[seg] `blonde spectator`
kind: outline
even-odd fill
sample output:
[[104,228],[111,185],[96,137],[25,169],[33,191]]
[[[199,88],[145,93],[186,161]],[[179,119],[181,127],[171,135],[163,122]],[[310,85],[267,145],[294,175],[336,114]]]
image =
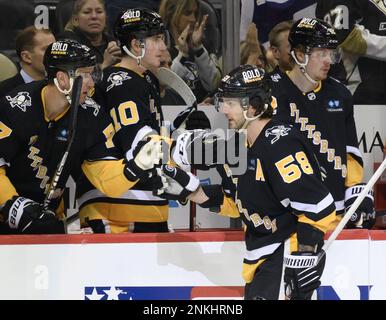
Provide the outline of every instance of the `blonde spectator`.
[[97,63],[99,63],[103,69],[120,61],[121,57],[121,51],[114,39],[107,31],[107,19],[104,0],[77,0],[74,5],[72,16],[66,25],[65,30],[59,37],[61,39],[65,38],[77,40],[79,43],[84,44],[93,49],[97,58]]

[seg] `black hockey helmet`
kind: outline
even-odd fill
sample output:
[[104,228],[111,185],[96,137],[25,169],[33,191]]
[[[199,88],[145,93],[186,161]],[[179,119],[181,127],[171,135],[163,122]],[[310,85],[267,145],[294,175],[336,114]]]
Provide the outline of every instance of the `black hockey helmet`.
[[326,22],[322,20],[314,18],[302,18],[294,23],[289,33],[288,39],[291,46],[291,50],[299,46],[303,46],[307,49],[315,48],[319,48],[336,49],[338,45],[338,42],[336,34],[333,28]]
[[119,40],[121,47],[126,46],[130,43],[133,38],[138,39],[144,39],[156,35],[165,33],[166,29],[160,15],[152,10],[145,8],[134,8],[123,11],[117,19],[114,26],[114,33],[115,37]]
[[44,55],[43,62],[47,73],[48,79],[55,79],[57,71],[65,71],[69,73],[70,77],[75,77],[75,73],[76,69],[86,67],[96,66],[96,57],[92,50],[88,47],[74,40],[64,39],[55,42],[49,45],[46,50]]
[[240,98],[241,105],[245,110],[250,105],[254,106],[258,111],[263,111],[267,106],[270,106],[272,98],[271,93],[271,80],[265,72],[264,69],[251,65],[240,65],[222,79],[215,97],[215,105],[218,111],[222,98]]

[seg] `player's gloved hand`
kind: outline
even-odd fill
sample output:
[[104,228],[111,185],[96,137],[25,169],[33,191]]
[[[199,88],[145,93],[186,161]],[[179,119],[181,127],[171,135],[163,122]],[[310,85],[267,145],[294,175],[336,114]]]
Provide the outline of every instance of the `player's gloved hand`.
[[64,233],[64,228],[63,223],[56,218],[55,213],[49,210],[44,210],[42,205],[34,201],[23,197],[15,196],[6,202],[1,210],[4,217],[4,219],[11,229],[17,230],[21,233],[32,234],[57,233]]
[[[284,274],[285,294],[287,299],[292,300],[307,300],[311,299],[313,291],[319,287],[321,283],[320,281],[325,265],[325,261],[326,259],[325,254],[321,255],[322,250],[319,255],[313,252],[302,252],[296,251],[289,255],[284,255],[284,265],[285,269]],[[318,255],[322,256],[318,263]]]
[[[374,195],[371,189],[366,195],[361,203],[353,214],[350,219],[346,224],[346,228],[350,229],[361,228],[371,229],[375,223]],[[345,211],[347,212],[365,187],[365,184],[360,184],[353,186],[346,189],[345,198]]]
[[157,170],[157,174],[161,179],[161,184],[155,185],[155,189],[153,190],[153,194],[159,197],[169,200],[177,200],[183,202],[185,202],[188,196],[192,193],[197,190],[200,184],[198,178],[191,173],[183,170],[177,167],[171,167],[167,165],[162,165],[161,167],[156,169]]
[[[181,168],[186,171],[190,171],[191,165],[196,169],[207,170],[211,166],[215,165],[218,159],[214,158],[217,156],[217,149],[220,139],[217,135],[207,130],[189,130],[191,131],[186,131],[178,136],[174,141],[171,148],[171,156],[175,163]],[[213,154],[212,158],[207,155]],[[208,158],[211,162],[207,162]]]
[[126,154],[125,159],[125,164],[126,162],[124,173],[127,179],[131,181],[142,180],[147,180],[151,176],[151,172],[154,167],[159,164],[163,156],[162,149],[162,141],[151,136],[149,136],[141,140],[140,140],[134,148],[129,150]]

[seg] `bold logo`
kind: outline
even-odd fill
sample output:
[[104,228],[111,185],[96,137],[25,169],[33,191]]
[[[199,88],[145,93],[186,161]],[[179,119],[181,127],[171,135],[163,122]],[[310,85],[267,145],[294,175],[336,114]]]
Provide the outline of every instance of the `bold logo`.
[[125,23],[129,23],[142,20],[141,19],[141,12],[138,10],[128,10],[130,11],[126,11],[123,16],[124,22]]
[[381,22],[379,26],[379,31],[385,31],[386,29],[386,22]]
[[255,82],[261,79],[262,77],[258,69],[252,69],[254,70],[250,70],[242,72],[243,78],[245,83]]
[[32,106],[31,105],[31,98],[28,92],[19,92],[16,96],[12,98],[11,96],[6,96],[6,99],[9,101],[12,108],[17,107],[24,112],[26,112],[26,107]]
[[273,136],[273,139],[271,140],[271,144],[273,144],[280,139],[280,137],[288,135],[288,132],[292,129],[289,127],[285,127],[284,125],[280,125],[267,129],[265,132],[265,137]]
[[122,85],[123,81],[131,79],[127,72],[119,71],[120,72],[113,73],[108,77],[107,82],[109,82],[111,83],[107,88],[106,90],[107,92],[114,87]]
[[317,21],[317,20],[310,18],[303,18],[298,25],[299,28],[303,27],[305,28],[309,28],[313,29]]

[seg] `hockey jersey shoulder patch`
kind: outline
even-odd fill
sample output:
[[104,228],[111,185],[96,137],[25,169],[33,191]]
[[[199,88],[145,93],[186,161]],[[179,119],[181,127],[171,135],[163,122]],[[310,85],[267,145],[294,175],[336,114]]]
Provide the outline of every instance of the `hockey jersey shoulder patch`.
[[287,136],[292,128],[288,125],[289,126],[283,125],[278,125],[269,128],[265,130],[265,137],[269,138],[272,145],[273,144],[278,141],[281,137]]
[[114,87],[120,86],[122,85],[124,81],[130,80],[131,78],[128,74],[128,72],[122,71],[117,71],[119,72],[114,72],[109,75],[107,79],[107,84],[106,93]]
[[7,101],[9,102],[12,108],[18,107],[16,108],[18,108],[24,112],[26,112],[28,106],[29,108],[32,104],[31,102],[32,100],[30,95],[28,92],[22,91],[24,92],[18,92],[15,97],[14,95],[13,97],[9,95],[6,96]]

